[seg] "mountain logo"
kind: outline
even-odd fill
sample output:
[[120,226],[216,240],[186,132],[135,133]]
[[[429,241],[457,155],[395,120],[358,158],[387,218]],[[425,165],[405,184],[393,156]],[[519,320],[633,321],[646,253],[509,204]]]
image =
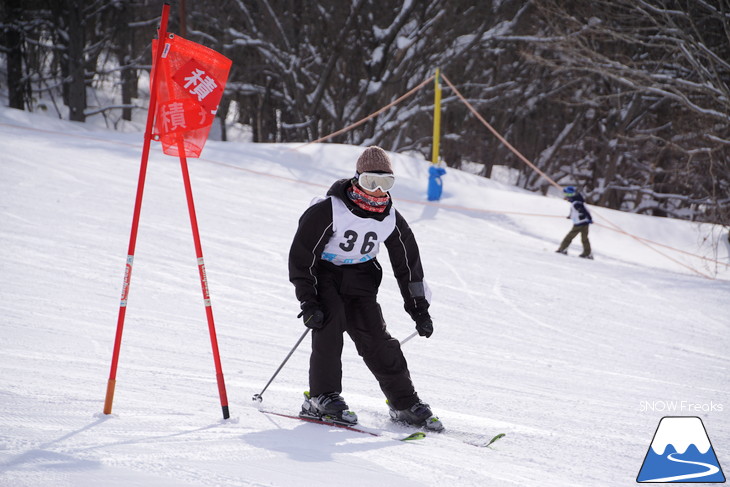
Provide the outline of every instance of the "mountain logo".
[[666,483],[673,482],[724,483],[726,480],[702,421],[699,417],[672,417],[668,416],[661,419],[636,480],[640,483]]

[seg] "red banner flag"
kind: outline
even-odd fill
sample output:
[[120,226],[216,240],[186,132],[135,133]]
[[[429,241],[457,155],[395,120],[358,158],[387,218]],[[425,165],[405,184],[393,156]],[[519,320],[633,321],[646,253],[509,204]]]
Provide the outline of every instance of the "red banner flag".
[[[206,47],[170,33],[165,40],[165,44],[159,64],[161,69],[157,91],[157,100],[155,124],[156,137],[161,141],[165,155],[179,156],[179,139],[182,137],[186,157],[193,158],[199,157],[207,138],[222,96],[232,62],[224,56]],[[154,39],[152,49],[154,55],[158,41]],[[158,68],[155,62],[153,71]]]

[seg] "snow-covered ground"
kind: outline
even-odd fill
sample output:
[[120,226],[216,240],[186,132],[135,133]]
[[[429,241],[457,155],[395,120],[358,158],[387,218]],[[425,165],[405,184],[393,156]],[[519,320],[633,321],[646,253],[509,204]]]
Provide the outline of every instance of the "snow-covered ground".
[[[491,448],[473,447],[448,434],[407,443],[261,414],[253,401],[304,330],[287,273],[287,252],[301,212],[337,178],[350,176],[361,148],[331,144],[303,146],[208,142],[201,159],[189,163],[231,415],[223,421],[179,162],[153,146],[147,178],[112,415],[102,415],[141,156],[142,134],[109,131],[0,108],[0,249],[0,486],[300,486],[304,485],[555,486],[633,485],[661,416],[701,416],[721,465],[730,465],[730,273],[726,229],[592,208],[597,224],[590,229],[596,260],[579,260],[577,240],[567,257],[553,252],[570,226],[567,203],[556,197],[542,197],[452,169],[444,179],[444,197],[438,205],[425,202],[428,162],[394,153],[396,204],[416,232],[433,298],[434,336],[409,340],[403,347],[417,389],[450,430],[507,435]],[[365,426],[394,432],[380,390],[348,341],[344,353],[345,397]],[[308,343],[306,339],[264,395],[263,406],[296,413],[307,385]],[[403,339],[413,332],[384,254],[386,273],[380,298],[392,335]],[[659,253],[611,226],[663,245]]]

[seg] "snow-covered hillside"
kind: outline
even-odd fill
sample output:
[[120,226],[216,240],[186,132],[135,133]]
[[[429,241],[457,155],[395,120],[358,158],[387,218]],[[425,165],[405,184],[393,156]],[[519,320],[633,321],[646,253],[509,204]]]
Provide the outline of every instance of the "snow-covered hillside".
[[[450,430],[505,436],[491,448],[476,448],[447,433],[409,444],[262,414],[250,398],[261,390],[304,330],[287,272],[286,255],[301,212],[336,179],[350,176],[362,148],[330,144],[305,146],[208,142],[201,159],[188,161],[232,419],[222,421],[212,357],[179,162],[154,146],[149,165],[112,415],[102,415],[142,148],[141,133],[118,133],[2,108],[0,112],[0,249],[0,486],[290,486],[315,485],[542,486],[633,485],[661,416],[701,416],[721,465],[730,465],[730,263],[724,230],[701,225],[592,208],[597,224],[590,229],[596,260],[579,260],[577,240],[566,257],[553,252],[570,226],[567,203],[556,197],[542,197],[452,169],[444,179],[444,197],[438,205],[425,202],[428,162],[394,153],[396,205],[416,232],[433,298],[434,336],[409,340],[403,347],[417,389]],[[345,397],[364,426],[396,433],[377,385],[348,341],[344,353]],[[306,387],[309,344],[305,341],[264,395],[263,406],[296,414]],[[392,334],[402,340],[414,331],[383,255],[386,270],[380,300]],[[660,254],[611,227],[611,223],[641,238],[661,243]]]

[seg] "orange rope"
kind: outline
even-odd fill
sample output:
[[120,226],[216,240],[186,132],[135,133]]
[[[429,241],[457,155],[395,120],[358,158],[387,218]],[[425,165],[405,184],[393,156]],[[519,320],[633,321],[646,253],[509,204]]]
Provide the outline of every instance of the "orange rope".
[[[730,264],[721,262],[715,259],[686,251],[642,237],[631,234],[623,230],[609,221],[610,226],[595,222],[596,225],[609,230],[629,236],[641,242],[644,242],[659,246],[688,256],[707,261],[722,266],[728,266]],[[606,219],[601,215],[597,215],[600,217]]]
[[[630,237],[650,249],[675,263],[688,269],[707,279],[713,280],[716,279],[688,265],[681,262],[653,247],[647,243],[648,241],[625,231],[609,220],[602,215],[598,214],[596,215],[608,222],[612,226],[614,230]],[[676,251],[679,250],[667,246],[666,247]]]
[[[625,231],[601,215],[598,215],[614,227],[596,223],[600,227],[631,237],[679,265],[687,268],[709,279],[714,279],[649,246],[648,243],[652,243],[683,254],[721,265],[728,265],[716,260],[703,256],[685,251],[641,237],[636,236]],[[535,217],[558,218],[564,218],[558,215],[494,210],[484,209],[439,203],[429,202],[398,198],[398,200],[410,203],[447,209],[467,212],[525,216]]]
[[[490,125],[477,111],[442,72],[441,76],[444,80],[457,96],[486,128],[521,160],[535,171],[552,185],[558,189],[563,189],[560,185],[542,171],[515,148]],[[647,247],[674,262],[689,269],[698,274],[709,279],[713,278],[691,267],[686,265],[667,255],[649,245],[647,239],[643,239],[636,236],[625,231],[601,215],[598,215],[609,223],[617,231],[631,237]],[[700,256],[695,257],[705,258]],[[664,246],[670,248],[672,247]]]
[[485,127],[519,158],[526,164],[529,166],[556,188],[562,190],[561,186],[548,176],[530,161],[515,148],[490,125],[476,110],[456,88],[442,72],[441,76],[455,93],[457,96],[469,109]]
[[348,131],[356,127],[377,116],[393,106],[394,106],[410,96],[414,93],[422,88],[427,84],[434,79],[435,75],[431,75],[430,77],[394,101],[375,112],[360,120],[346,127],[321,138],[315,140],[301,145],[291,149],[292,150],[298,150],[311,144],[318,143],[336,136]]
[[[598,226],[626,235],[668,259],[708,279],[713,278],[671,257],[652,247],[650,243],[664,248],[719,265],[728,265],[713,259],[695,254],[631,234],[595,211],[593,213],[605,220],[610,226],[597,223]],[[463,96],[442,72],[441,77],[469,109],[485,126],[496,137],[519,158],[539,174],[558,190],[563,188],[538,168],[515,148],[490,125]],[[289,150],[297,150],[308,145],[320,142],[341,134],[366,122],[407,98],[433,80],[436,75],[433,75],[394,101],[363,119],[329,135],[301,145]],[[556,218],[559,216],[554,215],[520,212],[513,212],[481,209],[462,206],[402,199],[404,201],[412,203],[440,207],[447,209],[484,213]],[[231,164],[204,158],[199,160],[229,167],[263,176],[316,186],[326,187],[316,183],[310,183],[299,180],[244,168]],[[72,134],[73,137],[114,143],[129,146],[136,146],[130,143],[111,141],[92,136],[77,134]],[[55,134],[61,134],[62,132],[17,126],[0,122],[0,126],[4,126]]]

